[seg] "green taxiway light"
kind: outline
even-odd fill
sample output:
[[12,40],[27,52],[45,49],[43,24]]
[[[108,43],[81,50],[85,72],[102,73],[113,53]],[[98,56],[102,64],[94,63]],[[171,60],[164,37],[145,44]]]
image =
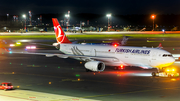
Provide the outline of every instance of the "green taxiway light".
[[11,63],[10,62],[10,64],[11,64]]
[[21,65],[23,65],[22,62]]
[[174,47],[173,50],[175,50]]
[[73,68],[72,67],[72,69],[73,69]]
[[3,52],[2,54],[4,54]]
[[58,68],[60,68],[59,66]]
[[76,73],[76,77],[79,77],[81,75],[77,74]]
[[33,68],[35,66],[33,63]]
[[47,67],[46,65],[45,67]]

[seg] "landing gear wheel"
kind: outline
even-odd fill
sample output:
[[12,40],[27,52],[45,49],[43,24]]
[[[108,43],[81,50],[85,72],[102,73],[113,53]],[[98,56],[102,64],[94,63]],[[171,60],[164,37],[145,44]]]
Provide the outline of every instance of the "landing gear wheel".
[[154,72],[152,72],[152,76],[155,77],[156,75],[156,73]]

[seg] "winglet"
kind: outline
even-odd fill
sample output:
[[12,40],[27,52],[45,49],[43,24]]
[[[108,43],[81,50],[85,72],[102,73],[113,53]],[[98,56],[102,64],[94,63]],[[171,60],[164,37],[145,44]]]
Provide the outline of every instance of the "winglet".
[[58,18],[52,18],[52,20],[53,24],[56,37],[57,43],[71,43],[66,36],[61,27],[57,19]]

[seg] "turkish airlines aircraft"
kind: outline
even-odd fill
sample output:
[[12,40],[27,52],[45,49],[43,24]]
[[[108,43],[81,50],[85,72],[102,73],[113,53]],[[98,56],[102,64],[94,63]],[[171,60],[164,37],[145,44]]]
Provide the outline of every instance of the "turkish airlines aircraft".
[[170,65],[174,63],[176,61],[175,60],[170,53],[166,51],[159,48],[146,48],[140,47],[120,46],[116,46],[104,45],[98,44],[100,45],[80,44],[74,44],[69,41],[62,29],[57,19],[56,18],[52,18],[54,29],[56,35],[57,43],[54,43],[53,46],[57,47],[60,51],[64,53],[65,54],[46,54],[47,57],[56,56],[60,57],[61,58],[72,58],[77,59],[83,61],[85,61],[85,67],[87,70],[94,71],[104,71],[106,65],[111,66],[136,66],[148,69],[149,68],[156,68],[161,69]]
[[[87,44],[74,44],[68,40],[68,39],[62,29],[57,19],[56,18],[52,18],[52,20],[56,37],[57,43],[53,43],[53,47],[54,46],[64,53],[65,54],[60,54],[40,53],[24,53],[27,54],[46,55],[46,57],[50,57],[55,56],[62,58],[73,58],[82,61],[86,61],[85,65],[84,65],[87,71],[97,71],[99,72],[104,71],[106,65],[111,66],[119,67],[126,66],[134,66],[141,67],[146,69],[155,68],[161,69],[170,65],[174,63],[176,61],[175,60],[172,56],[172,54],[162,49],[158,48],[150,48],[138,47],[124,46],[104,45],[99,44],[95,45]],[[161,45],[160,43],[160,47],[162,47]]]

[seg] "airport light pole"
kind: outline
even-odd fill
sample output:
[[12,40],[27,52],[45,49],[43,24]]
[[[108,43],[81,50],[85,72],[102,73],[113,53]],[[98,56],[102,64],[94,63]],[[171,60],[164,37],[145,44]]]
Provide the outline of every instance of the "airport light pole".
[[111,15],[112,14],[108,14],[106,15],[108,18],[108,32],[110,28],[110,20],[109,22]]
[[151,17],[153,20],[153,32],[154,30],[154,23],[155,15],[152,15]]
[[26,32],[26,15],[24,13],[23,17],[25,20],[25,28],[24,28]]
[[38,25],[39,27],[39,22],[40,18],[38,18]]
[[9,14],[7,14],[7,25],[9,21]]
[[69,14],[65,14],[65,16],[67,19],[66,26],[67,24],[67,30],[68,32],[69,20],[70,15]]

